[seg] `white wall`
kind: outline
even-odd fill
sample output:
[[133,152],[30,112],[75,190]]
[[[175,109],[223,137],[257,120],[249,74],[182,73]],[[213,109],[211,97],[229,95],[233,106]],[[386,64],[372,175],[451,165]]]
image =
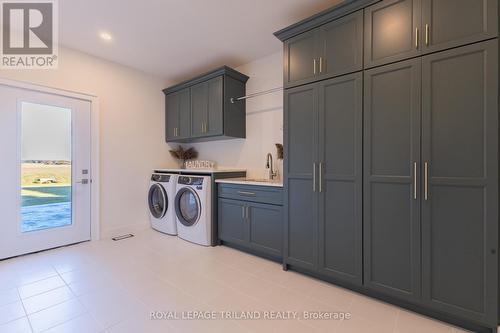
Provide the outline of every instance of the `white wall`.
[[[265,173],[265,157],[268,152],[273,154],[274,161],[276,161],[276,152],[275,143],[283,143],[283,92],[268,94],[246,100],[247,124],[247,139],[208,142],[193,144],[199,153],[199,159],[208,159],[217,162],[217,166],[246,168],[250,177],[263,177]],[[282,86],[283,82],[283,59],[281,51],[241,66],[235,69],[251,77],[246,84],[247,94],[258,92]],[[279,166],[282,172],[282,163],[274,163]]]
[[173,167],[177,164],[169,157],[168,148],[164,141],[164,96],[161,90],[168,85],[167,80],[145,74],[135,70],[72,50],[61,48],[59,55],[59,70],[0,70],[1,77],[85,93],[95,93],[100,99],[100,129],[101,217],[101,232],[104,237],[133,229],[146,227],[149,222],[146,200],[151,169],[161,167]]

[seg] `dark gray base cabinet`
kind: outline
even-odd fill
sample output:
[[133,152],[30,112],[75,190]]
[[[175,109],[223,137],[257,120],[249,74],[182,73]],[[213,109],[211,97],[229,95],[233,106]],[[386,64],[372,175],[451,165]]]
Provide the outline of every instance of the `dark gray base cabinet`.
[[[234,245],[243,250],[248,249],[251,253],[278,260],[282,259],[283,235],[283,208],[281,204],[282,200],[282,189],[269,188],[246,185],[218,184],[218,222],[219,238],[221,242],[230,245]],[[269,201],[276,203],[274,204],[268,202],[269,197],[274,198]]]
[[246,137],[246,104],[243,100],[231,104],[231,98],[237,98],[245,95],[245,85],[248,77],[228,67],[223,67],[209,73],[166,89],[164,91],[166,98],[165,124],[166,142],[194,142]]

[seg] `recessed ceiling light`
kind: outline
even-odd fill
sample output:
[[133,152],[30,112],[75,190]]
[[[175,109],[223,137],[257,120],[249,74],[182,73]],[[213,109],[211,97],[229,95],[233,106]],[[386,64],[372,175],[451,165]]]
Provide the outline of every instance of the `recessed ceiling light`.
[[106,32],[100,32],[99,34],[100,38],[106,41],[111,41],[112,39],[112,38],[111,34],[110,34]]

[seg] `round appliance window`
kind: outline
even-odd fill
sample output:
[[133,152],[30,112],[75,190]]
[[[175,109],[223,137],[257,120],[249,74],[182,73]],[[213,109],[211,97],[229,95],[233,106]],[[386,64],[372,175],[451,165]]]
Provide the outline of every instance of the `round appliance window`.
[[175,207],[177,216],[181,223],[186,226],[193,226],[198,220],[200,216],[201,210],[200,202],[197,194],[190,188],[187,187],[180,190],[177,194],[176,199],[176,203]]
[[168,206],[168,202],[165,190],[160,184],[155,184],[150,187],[148,198],[149,208],[152,216],[158,219],[162,218],[165,216]]

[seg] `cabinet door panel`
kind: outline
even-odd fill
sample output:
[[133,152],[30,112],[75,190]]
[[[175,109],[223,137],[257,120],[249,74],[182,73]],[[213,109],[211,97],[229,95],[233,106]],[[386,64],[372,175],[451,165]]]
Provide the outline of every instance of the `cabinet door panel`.
[[361,70],[363,65],[363,11],[359,11],[334,21],[321,27],[320,31],[319,46],[319,50],[322,60],[318,69],[322,77],[331,77]]
[[428,163],[428,180],[425,185],[428,190],[428,200],[424,200],[422,209],[423,265],[423,297],[425,302],[436,309],[490,325],[496,325],[497,285],[498,200],[498,42],[493,40],[423,57],[423,128],[422,147],[423,161]]
[[247,244],[247,236],[245,218],[244,220],[245,203],[240,201],[218,198],[218,223],[219,237],[222,241],[226,241],[242,245]]
[[177,132],[176,128],[180,127],[179,126],[179,93],[172,93],[165,96],[166,101],[165,119],[166,139],[167,142],[174,141],[178,138],[176,136]]
[[201,83],[194,85],[190,88],[191,90],[191,115],[192,119],[191,126],[191,132],[193,137],[197,137],[204,136],[204,124],[207,118],[208,114],[208,84],[206,81]]
[[423,0],[422,9],[422,23],[425,34],[426,25],[428,25],[428,36],[427,41],[424,45],[425,52],[432,52],[494,37],[498,35],[498,0]]
[[[317,40],[318,30],[312,30],[312,31],[301,34],[286,41],[284,45],[285,64],[284,68],[285,86],[289,87],[289,86],[307,83],[313,79],[319,71],[319,67],[316,67],[316,73],[314,70],[314,60],[317,56]],[[320,66],[318,62],[316,66]]]
[[317,158],[317,99],[315,85],[311,85],[285,90],[284,132],[285,148],[284,164],[285,184],[285,250],[284,255],[286,263],[295,265],[308,269],[316,269],[317,262],[317,192],[313,192],[315,173],[312,169]]
[[319,158],[322,163],[322,185],[320,189],[319,224],[319,267],[322,273],[350,282],[361,284],[362,274],[362,90],[362,73],[357,73],[322,82],[319,86],[319,138]]
[[210,80],[207,82],[208,86],[208,113],[206,121],[206,130],[205,135],[219,135],[223,134],[223,77],[221,76]]
[[421,10],[421,0],[386,0],[365,9],[365,67],[372,67],[413,57],[420,54],[420,40],[417,37],[416,29],[421,30],[420,26]]
[[415,174],[414,163],[417,163],[417,176],[419,180],[421,93],[421,59],[416,59],[365,71],[365,82],[364,153],[364,284],[370,288],[404,299],[415,300],[420,297],[420,207],[418,197],[420,190],[415,185]]
[[179,119],[177,135],[180,139],[185,139],[190,137],[191,131],[191,100],[189,87],[179,92],[179,103],[178,107]]
[[252,203],[248,203],[248,218],[250,226],[250,230],[249,239],[251,247],[259,251],[267,253],[276,257],[281,257],[282,255],[283,222],[282,207],[273,205]]

